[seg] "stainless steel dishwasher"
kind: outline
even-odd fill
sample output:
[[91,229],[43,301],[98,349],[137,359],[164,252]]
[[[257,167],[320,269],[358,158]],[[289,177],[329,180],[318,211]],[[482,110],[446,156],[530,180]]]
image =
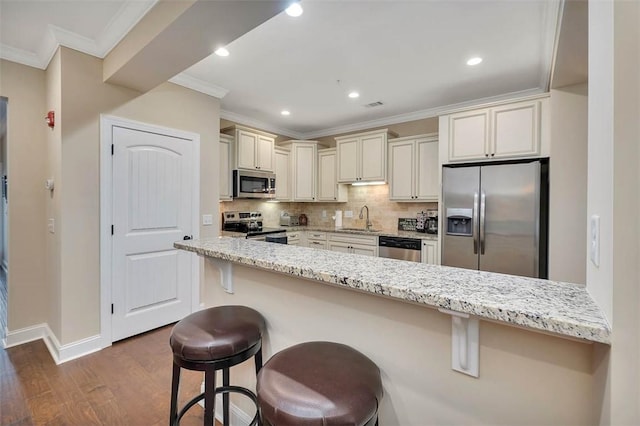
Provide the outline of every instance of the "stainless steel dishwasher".
[[421,262],[421,239],[396,237],[380,236],[379,239],[379,257],[389,258],[417,262]]

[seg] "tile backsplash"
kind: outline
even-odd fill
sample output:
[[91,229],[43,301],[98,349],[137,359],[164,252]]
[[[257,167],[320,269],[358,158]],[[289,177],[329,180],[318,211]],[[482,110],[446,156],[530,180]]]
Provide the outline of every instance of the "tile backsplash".
[[[365,219],[358,219],[360,209],[366,204],[369,209],[369,216],[374,228],[388,231],[397,230],[398,218],[415,217],[417,213],[431,209],[437,209],[438,203],[403,203],[388,201],[389,185],[363,186],[354,186],[348,185],[348,202],[344,203],[319,202],[315,203],[277,202],[243,199],[220,203],[220,212],[229,211],[253,211],[257,210],[263,212],[263,224],[270,227],[279,226],[280,212],[285,211],[292,215],[307,214],[309,226],[334,227],[334,222],[332,218],[336,210],[343,210],[343,227],[365,227]],[[353,218],[344,216],[347,211],[353,211]]]

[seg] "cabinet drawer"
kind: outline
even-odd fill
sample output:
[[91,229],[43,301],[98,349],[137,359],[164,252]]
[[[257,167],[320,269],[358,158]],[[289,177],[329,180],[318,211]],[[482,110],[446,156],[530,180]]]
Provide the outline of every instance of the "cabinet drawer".
[[317,240],[309,239],[308,242],[308,247],[312,248],[325,249],[326,249],[327,245],[326,241],[322,240]]
[[378,246],[378,237],[376,236],[361,235],[353,234],[347,234],[333,233],[328,235],[328,239],[329,241],[349,243],[350,244],[369,245]]
[[327,232],[309,231],[308,230],[307,235],[307,236],[309,240],[317,240],[326,241],[327,236]]

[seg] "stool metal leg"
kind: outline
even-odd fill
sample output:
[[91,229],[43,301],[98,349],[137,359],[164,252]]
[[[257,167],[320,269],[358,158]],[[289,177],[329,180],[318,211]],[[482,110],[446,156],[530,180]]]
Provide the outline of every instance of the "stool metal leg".
[[[223,426],[229,426],[230,422],[229,413],[229,393],[224,391],[223,396]],[[229,368],[223,368],[223,386],[228,388],[230,380],[230,373]]]
[[178,397],[179,387],[181,368],[174,363],[173,366],[172,385],[171,396],[170,419],[170,426],[172,426],[176,423],[177,419],[177,415]]
[[205,392],[204,398],[205,402],[204,415],[204,426],[214,426],[215,416],[215,397],[216,383],[215,385],[216,377],[215,378],[216,372],[214,366],[208,366],[205,370]]

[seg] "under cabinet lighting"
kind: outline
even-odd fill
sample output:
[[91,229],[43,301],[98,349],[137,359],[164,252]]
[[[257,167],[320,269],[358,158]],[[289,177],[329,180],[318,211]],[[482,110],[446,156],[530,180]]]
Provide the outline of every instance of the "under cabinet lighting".
[[281,115],[285,116],[289,116],[290,115],[290,111],[286,110],[282,110],[281,113]]
[[355,182],[350,185],[355,186],[361,186],[380,185],[384,185],[387,183],[383,181],[372,181],[370,182]]
[[348,97],[354,99],[359,97],[360,96],[358,92],[354,91],[353,91],[348,94]]

